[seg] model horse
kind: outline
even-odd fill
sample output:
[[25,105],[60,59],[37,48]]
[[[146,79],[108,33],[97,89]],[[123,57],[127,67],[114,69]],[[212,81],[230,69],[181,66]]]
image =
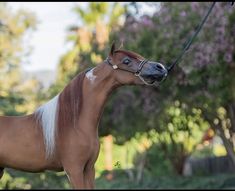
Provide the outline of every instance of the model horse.
[[115,45],[113,44],[107,59],[89,71],[80,72],[58,95],[48,102],[40,107],[32,114],[18,117],[14,116],[0,116],[0,178],[2,177],[4,168],[11,168],[29,172],[42,172],[46,170],[61,171],[65,171],[73,188],[94,188],[95,171],[94,166],[99,154],[99,147],[98,126],[103,110],[105,102],[112,91],[118,87],[125,85],[141,85],[145,84],[149,85],[162,80],[167,76],[167,70],[162,64],[144,59],[143,57],[136,53],[120,49],[115,50]]

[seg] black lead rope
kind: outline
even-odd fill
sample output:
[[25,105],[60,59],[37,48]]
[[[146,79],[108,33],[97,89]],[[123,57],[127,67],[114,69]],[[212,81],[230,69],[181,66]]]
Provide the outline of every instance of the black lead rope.
[[169,73],[173,68],[181,59],[182,57],[189,48],[192,43],[194,39],[197,35],[201,29],[203,25],[207,19],[213,8],[216,2],[213,2],[204,18],[199,26],[192,37],[189,39],[183,50],[172,64],[167,68],[168,72]]

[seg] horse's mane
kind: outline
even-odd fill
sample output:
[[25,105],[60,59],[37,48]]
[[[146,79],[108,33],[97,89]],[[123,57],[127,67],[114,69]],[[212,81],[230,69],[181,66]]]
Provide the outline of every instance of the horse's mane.
[[76,125],[78,121],[78,117],[82,106],[82,93],[83,83],[85,72],[82,72],[75,77],[71,81],[63,90],[63,91],[48,102],[37,109],[35,113],[37,120],[40,124],[42,128],[43,132],[45,146],[46,152],[46,157],[48,158],[54,153],[56,136],[58,135],[58,131],[62,134],[67,128],[71,128]]
[[77,123],[78,122],[78,118],[82,105],[83,100],[82,99],[82,94],[83,82],[85,74],[85,72],[82,72],[71,81],[64,89],[60,94],[59,98],[58,117],[58,121],[57,126],[58,124],[58,129],[61,130],[68,128],[74,127]]

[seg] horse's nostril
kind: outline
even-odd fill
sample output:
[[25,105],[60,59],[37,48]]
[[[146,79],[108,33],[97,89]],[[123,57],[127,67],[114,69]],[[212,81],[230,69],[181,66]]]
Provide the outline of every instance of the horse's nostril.
[[158,69],[162,70],[164,68],[162,66],[157,64],[156,67]]

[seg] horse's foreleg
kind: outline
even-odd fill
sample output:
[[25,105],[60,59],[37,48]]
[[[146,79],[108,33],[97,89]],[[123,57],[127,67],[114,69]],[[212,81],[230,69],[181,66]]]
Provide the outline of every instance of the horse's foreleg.
[[72,187],[75,189],[84,189],[85,187],[84,177],[84,173],[83,169],[77,169],[76,168],[72,169],[66,170],[66,173],[68,177]]
[[93,189],[94,189],[95,183],[95,169],[93,164],[92,166],[88,166],[85,168],[84,175],[84,180],[85,182],[86,188]]
[[0,166],[0,179],[1,179],[4,173],[4,168],[1,168]]

